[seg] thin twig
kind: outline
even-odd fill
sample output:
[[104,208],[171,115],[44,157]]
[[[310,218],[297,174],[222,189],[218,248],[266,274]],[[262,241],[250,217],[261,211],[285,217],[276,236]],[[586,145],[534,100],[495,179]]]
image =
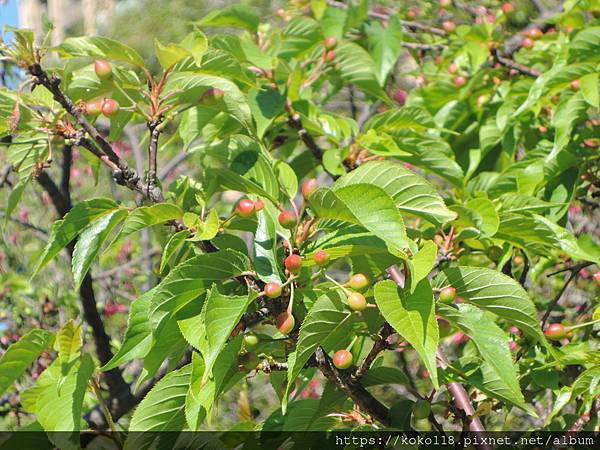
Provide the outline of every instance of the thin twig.
[[593,263],[586,263],[580,264],[571,268],[571,273],[557,294],[548,306],[546,311],[543,316],[541,322],[541,326],[543,330],[549,317],[551,313],[554,309],[562,296],[571,282],[576,278],[581,270],[588,265],[590,265]]
[[387,339],[392,333],[393,331],[392,327],[386,322],[382,327],[370,351],[356,370],[352,374],[350,377],[350,381],[354,383],[358,382],[367,372],[378,355],[389,346]]
[[508,68],[516,70],[521,73],[535,78],[540,76],[541,72],[537,70],[516,62],[508,57],[503,55],[496,49],[492,50],[492,55],[495,61]]

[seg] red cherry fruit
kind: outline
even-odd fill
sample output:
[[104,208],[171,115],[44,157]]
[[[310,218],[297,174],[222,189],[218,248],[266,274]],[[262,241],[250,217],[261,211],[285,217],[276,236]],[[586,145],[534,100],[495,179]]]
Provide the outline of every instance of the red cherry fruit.
[[333,50],[337,45],[337,38],[334,36],[328,36],[324,41],[324,45],[327,50]]
[[576,91],[580,89],[580,80],[578,79],[571,81],[570,86],[573,90],[577,90]]
[[223,99],[225,93],[222,89],[216,88],[210,88],[204,92],[200,99],[200,103],[204,105],[212,105]]
[[407,92],[401,89],[399,89],[393,94],[393,98],[400,106],[404,106],[405,103],[408,96]]
[[600,271],[598,271],[593,274],[593,278],[597,285],[600,286]]
[[315,262],[319,267],[323,267],[327,265],[328,264],[330,260],[330,256],[328,252],[324,250],[318,250],[313,256],[313,258]]
[[369,284],[369,278],[365,275],[361,273],[359,273],[352,276],[349,281],[348,284],[352,289],[358,290],[362,290],[366,288]]
[[302,193],[305,198],[308,198],[312,192],[318,188],[319,184],[317,180],[318,179],[312,178],[304,181],[302,187]]
[[266,296],[270,298],[276,298],[280,296],[282,292],[282,287],[280,283],[274,282],[270,282],[265,285],[264,291]]
[[330,50],[324,53],[324,59],[325,61],[330,63],[333,62],[336,56],[336,54],[335,50]]
[[238,202],[238,203],[236,207],[236,211],[239,216],[244,217],[248,217],[254,214],[255,210],[255,205],[253,201],[249,199],[243,199]]
[[527,37],[521,41],[521,46],[525,48],[532,48],[535,44],[533,40],[531,38]]
[[439,0],[439,5],[443,8],[444,8],[451,5],[451,0]]
[[447,287],[443,289],[442,289],[439,295],[439,300],[443,303],[452,303],[456,297],[456,289],[453,287]]
[[108,61],[100,59],[95,61],[94,68],[96,74],[100,80],[106,80],[111,78],[112,74],[112,70],[111,65]]
[[449,33],[455,30],[456,26],[456,24],[452,21],[447,20],[449,21],[444,21],[442,24],[442,28],[447,32]]
[[502,10],[504,14],[508,14],[514,10],[514,6],[510,3],[503,3],[501,6],[501,10]]
[[294,329],[295,325],[295,320],[292,314],[286,312],[282,312],[284,313],[279,314],[276,320],[276,326],[280,333],[287,335]]
[[544,332],[545,336],[552,340],[558,340],[562,339],[567,335],[567,331],[563,324],[557,323],[553,323],[548,326]]
[[298,255],[294,254],[290,254],[285,260],[284,263],[285,267],[290,273],[294,274],[298,274],[300,271],[302,267],[302,258]]
[[593,139],[585,139],[583,142],[584,146],[585,146],[589,148],[596,148],[598,147],[598,143]]
[[530,38],[532,39],[536,39],[542,36],[544,34],[543,33],[539,28],[535,27],[527,31],[526,35]]
[[347,302],[349,307],[354,311],[364,311],[367,307],[367,303],[365,297],[361,294],[357,292],[352,292],[354,293],[349,294],[347,298]]
[[457,87],[461,87],[465,85],[467,81],[465,77],[460,75],[453,79],[453,84]]
[[295,213],[291,211],[283,211],[278,215],[278,220],[281,226],[286,229],[291,229],[295,227],[297,223],[297,218]]
[[264,202],[261,200],[259,199],[254,202],[254,210],[257,212],[262,210],[262,208],[263,210],[265,205]]
[[352,365],[353,357],[351,353],[347,350],[344,349],[336,351],[333,357],[333,362],[336,368],[344,370],[348,368]]
[[84,106],[85,110],[85,114],[92,116],[94,116],[99,115],[102,111],[102,106],[104,102],[104,100],[102,99],[98,99],[93,101],[85,103]]
[[105,99],[102,105],[102,114],[107,117],[111,117],[117,114],[119,110],[120,107],[118,102],[113,99]]
[[448,69],[447,69],[450,74],[454,74],[458,71],[458,67],[455,63],[451,63],[450,65],[449,63]]

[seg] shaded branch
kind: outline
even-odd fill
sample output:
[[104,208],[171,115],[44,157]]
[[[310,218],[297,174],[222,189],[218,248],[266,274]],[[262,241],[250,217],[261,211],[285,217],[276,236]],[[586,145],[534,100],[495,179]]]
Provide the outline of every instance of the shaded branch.
[[354,383],[358,382],[366,373],[370,368],[374,361],[380,353],[389,347],[389,344],[386,339],[393,333],[392,327],[386,322],[382,327],[377,338],[368,354],[359,366],[350,377],[350,381]]
[[541,72],[537,70],[516,62],[508,57],[502,55],[497,49],[492,50],[492,55],[495,61],[508,68],[516,70],[521,73],[533,77],[537,77],[541,75]]
[[[541,327],[543,330],[551,313],[557,305],[560,299],[566,290],[569,285],[578,275],[581,270],[586,267],[593,264],[592,263],[585,263],[579,264],[570,268],[571,273],[563,285],[560,290],[548,306],[542,318],[541,323]],[[547,276],[554,275],[551,274]]]
[[350,381],[350,375],[340,371],[334,366],[331,360],[320,346],[315,353],[316,361],[320,370],[327,379],[333,383],[350,397],[359,407],[385,426],[389,426],[388,408],[380,402],[358,382],[354,383]]

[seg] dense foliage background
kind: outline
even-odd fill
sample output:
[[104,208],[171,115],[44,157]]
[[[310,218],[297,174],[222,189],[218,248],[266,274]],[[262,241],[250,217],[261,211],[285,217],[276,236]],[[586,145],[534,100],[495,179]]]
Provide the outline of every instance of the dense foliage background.
[[[5,85],[0,91],[2,243],[0,258],[0,388],[3,429],[81,430],[87,428],[146,431],[221,429],[252,430],[406,429],[427,430],[597,430],[600,360],[597,340],[599,268],[599,125],[600,3],[593,0],[554,2],[333,2],[297,0],[274,10],[232,4],[204,13],[189,2],[173,1],[165,23],[141,20],[128,10],[107,31],[128,43],[106,37],[71,37],[55,48],[26,30],[11,30],[13,38],[2,46]],[[144,2],[149,18],[162,16],[161,2]],[[125,444],[133,449],[149,446],[142,433]],[[56,445],[69,447],[75,438],[64,435]]]

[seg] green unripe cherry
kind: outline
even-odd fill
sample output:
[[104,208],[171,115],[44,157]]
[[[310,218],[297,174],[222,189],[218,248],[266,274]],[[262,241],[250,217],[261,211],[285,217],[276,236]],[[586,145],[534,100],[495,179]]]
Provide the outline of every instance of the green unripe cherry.
[[431,406],[429,402],[425,400],[419,399],[421,400],[416,401],[413,407],[413,415],[415,419],[424,419],[428,417],[431,412]]
[[440,302],[448,304],[453,302],[456,297],[456,289],[453,287],[447,287],[443,289],[442,289],[439,295],[439,300]]

